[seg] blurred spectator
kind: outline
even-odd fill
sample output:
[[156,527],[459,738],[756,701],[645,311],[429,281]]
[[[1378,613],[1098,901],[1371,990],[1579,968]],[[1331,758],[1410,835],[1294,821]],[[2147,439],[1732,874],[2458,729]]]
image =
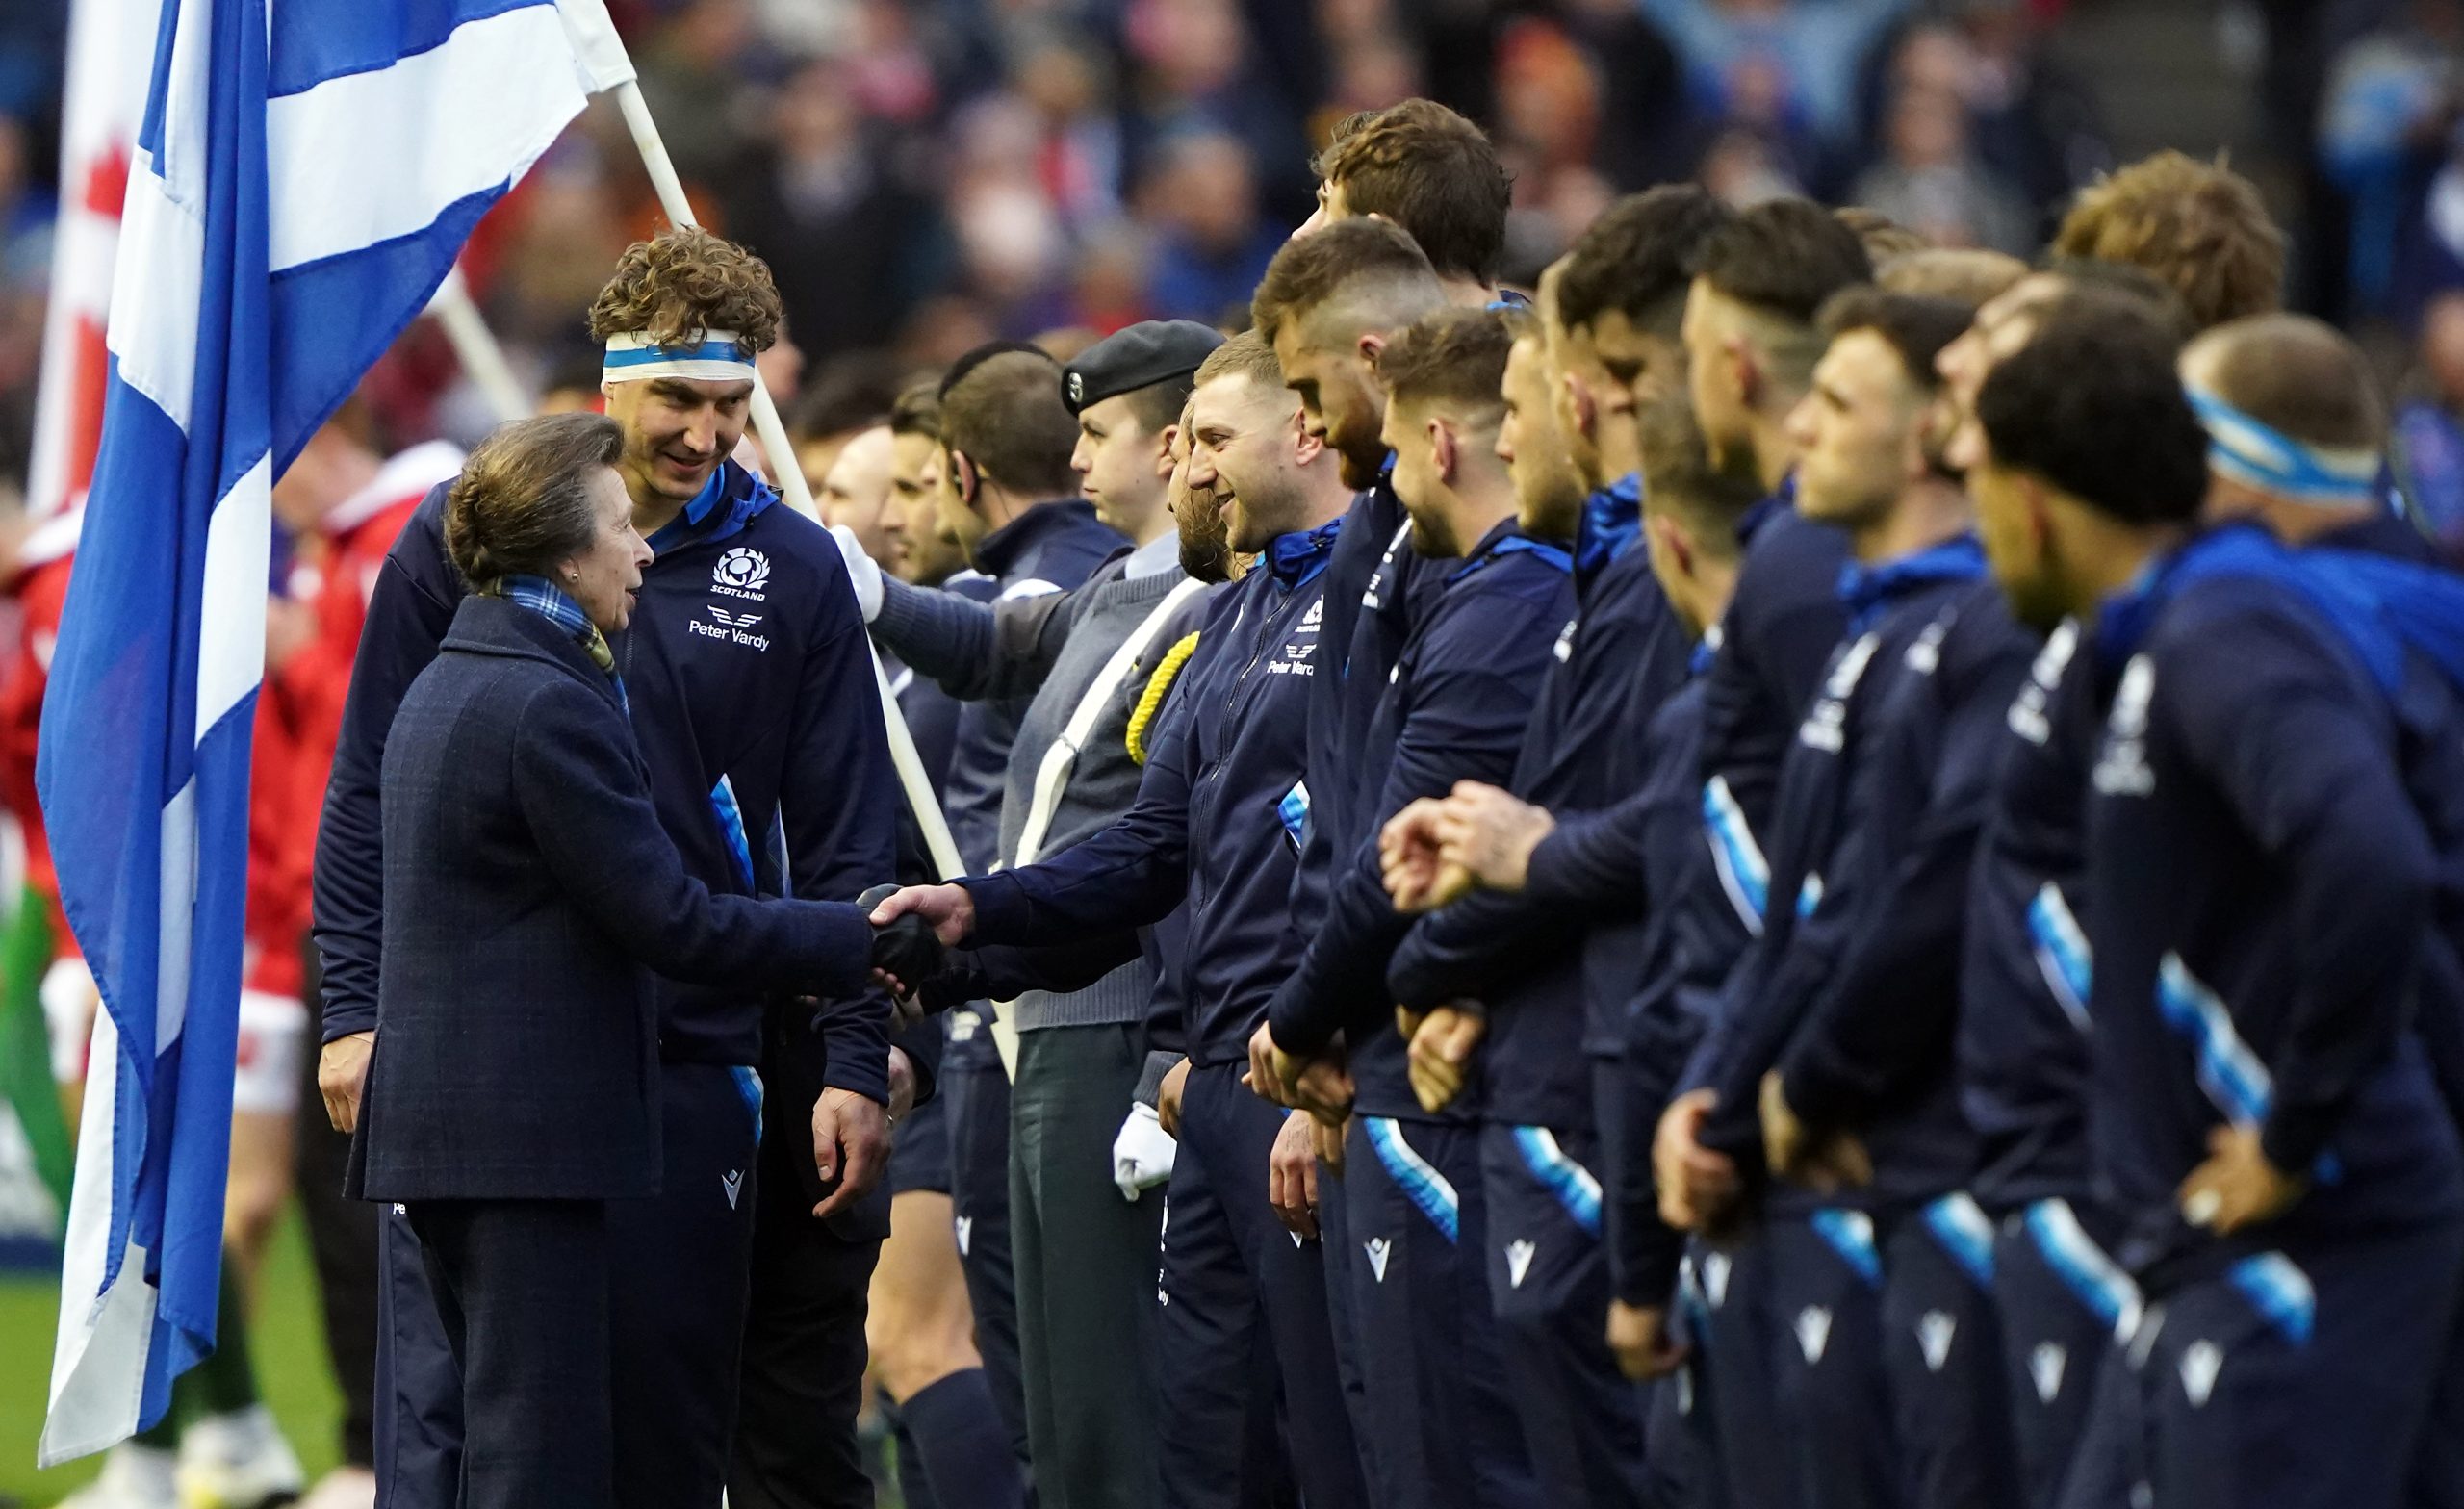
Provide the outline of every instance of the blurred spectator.
[[1053,33],[1027,45],[1013,76],[1015,92],[1035,114],[1037,182],[1057,209],[1065,226],[1081,231],[1118,219],[1124,151],[1117,119],[1109,110],[1109,85],[1104,65],[1090,48]]
[[768,141],[751,150],[730,178],[722,221],[730,234],[769,262],[791,325],[808,350],[825,355],[886,345],[928,286],[939,237],[934,206],[895,178],[883,141],[870,138],[843,65],[826,59],[806,64],[789,76],[772,107]]
[[2390,457],[2398,481],[2417,516],[2446,547],[2451,555],[2464,554],[2464,293],[2447,293],[2432,300],[2426,311],[2415,370],[2401,390],[2393,419]]
[[1255,167],[1247,148],[1229,134],[1190,135],[1171,141],[1159,156],[1141,196],[1147,220],[1161,227],[1148,285],[1148,315],[1157,319],[1185,318],[1210,322],[1224,307],[1247,300],[1289,228],[1265,223],[1261,217]]
[[2436,225],[2419,225],[2426,193],[2450,153],[2450,137],[2464,100],[2458,47],[2464,45],[2464,5],[2455,0],[2408,0],[2391,25],[2359,38],[2338,54],[2329,71],[2321,110],[2318,147],[2322,168],[2348,198],[2349,221],[2345,259],[2348,302],[2355,313],[2393,313],[2400,252],[2407,243],[2421,252],[2424,231],[2451,249],[2456,243]]
[[1551,22],[1524,18],[1509,24],[1501,35],[1498,52],[1498,146],[1513,180],[1513,209],[1508,230],[1510,260],[1528,266],[1543,265],[1562,253],[1615,197],[1615,189],[1593,165],[1600,129],[1601,88],[1592,64],[1564,30]]
[[634,48],[643,98],[651,107],[680,174],[688,182],[713,182],[725,175],[759,129],[757,97],[743,88],[759,40],[752,0],[688,0],[647,46]]
[[2031,237],[2046,228],[2035,222],[2042,212],[2058,207],[2072,191],[2114,166],[2112,152],[2098,123],[2098,114],[2085,86],[2045,55],[2042,20],[2024,0],[1951,0],[1946,18],[1912,24],[1882,58],[1868,88],[1866,136],[1880,141],[1889,111],[1908,90],[1930,89],[1957,97],[1964,109],[1966,136],[1978,163],[2029,207]]
[[1932,86],[1903,86],[1886,117],[1883,159],[1859,178],[1849,197],[1904,224],[1935,245],[1978,246],[2019,253],[2033,249],[2032,215],[2010,187],[1984,166],[1971,148],[1967,109],[1960,96]]
[[1638,0],[1644,13],[1664,31],[1684,65],[1686,97],[1698,117],[1722,126],[1740,126],[1814,149],[1840,149],[1849,144],[1856,123],[1856,82],[1866,53],[1910,0]]
[[1301,129],[1313,98],[1292,88],[1304,83],[1285,68],[1263,66],[1237,0],[1128,0],[1124,14],[1124,41],[1137,66],[1134,151],[1155,153],[1183,134],[1220,132],[1235,137],[1247,148],[1251,170],[1270,197],[1297,207],[1309,190],[1306,168],[1309,143]]

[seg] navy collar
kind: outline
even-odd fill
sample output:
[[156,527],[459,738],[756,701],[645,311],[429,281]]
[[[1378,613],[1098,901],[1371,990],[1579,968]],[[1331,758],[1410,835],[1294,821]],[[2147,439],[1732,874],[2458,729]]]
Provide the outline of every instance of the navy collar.
[[1524,533],[1517,520],[1510,518],[1494,526],[1466,554],[1462,562],[1445,577],[1446,583],[1451,585],[1503,557],[1514,554],[1532,554],[1561,572],[1572,572],[1574,562],[1571,553],[1559,545],[1535,538]]
[[1586,499],[1579,523],[1573,556],[1578,571],[1587,580],[1630,549],[1639,536],[1643,483],[1640,473],[1634,473],[1594,492]]
[[1339,519],[1311,530],[1291,532],[1275,537],[1259,558],[1261,566],[1287,592],[1307,584],[1323,571],[1343,522]]
[[1853,561],[1842,566],[1837,591],[1849,616],[1848,633],[1851,637],[1862,633],[1882,611],[1897,600],[1922,588],[1945,582],[1972,580],[1983,575],[1988,566],[1980,544],[1974,533],[1964,533],[1933,546],[1871,567]]
[[973,569],[997,579],[1003,577],[1045,533],[1068,524],[1082,522],[1091,524],[1099,523],[1092,505],[1082,499],[1071,498],[1038,502],[978,542],[971,552]]

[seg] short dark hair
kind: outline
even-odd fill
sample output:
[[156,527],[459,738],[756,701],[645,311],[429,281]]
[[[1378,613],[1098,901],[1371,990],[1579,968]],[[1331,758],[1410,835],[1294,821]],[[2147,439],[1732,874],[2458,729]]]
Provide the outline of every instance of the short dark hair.
[[2169,148],[2126,166],[2083,189],[2058,230],[2052,247],[2065,255],[2130,264],[2147,269],[2179,294],[2199,329],[2281,307],[2286,242],[2252,182],[2232,170],[2223,157],[2204,163]]
[[1449,308],[1423,318],[1396,334],[1379,353],[1377,369],[1393,402],[1431,401],[1481,414],[1502,410],[1502,385],[1514,336],[1502,314],[1487,309]]
[[1349,217],[1287,243],[1273,257],[1252,298],[1253,327],[1270,347],[1283,325],[1325,304],[1350,285],[1373,281],[1425,282],[1434,288],[1437,274],[1428,258],[1404,230],[1381,220]]
[[2191,343],[2193,353],[2213,352],[2205,376],[2218,396],[2267,426],[2304,443],[2341,450],[2375,450],[2387,444],[2387,410],[2378,402],[2378,385],[2371,375],[2369,359],[2334,326],[2306,315],[2256,315],[2219,325]]
[[1871,281],[1872,265],[1857,234],[1810,199],[1781,197],[1734,214],[1706,236],[1696,249],[1690,270],[1723,295],[1796,325],[1810,326],[1822,303],[1840,289]]
[[886,423],[902,392],[902,370],[885,358],[869,353],[856,353],[831,361],[809,384],[789,427],[792,437],[801,442],[853,434]]
[[475,593],[495,592],[510,575],[548,575],[555,563],[587,548],[598,527],[588,485],[595,469],[614,466],[623,453],[624,434],[617,422],[596,413],[573,412],[516,421],[499,427],[474,448],[448,493],[443,529],[449,557]]
[[1680,515],[1699,548],[1721,559],[1733,559],[1743,551],[1736,528],[1746,513],[1766,494],[1758,476],[1746,469],[1724,469],[1715,462],[1689,401],[1681,393],[1655,403],[1638,420],[1645,510]]
[[890,407],[887,422],[893,435],[921,436],[938,443],[940,436],[940,409],[939,379],[926,378],[914,382],[899,393]]
[[1511,181],[1488,137],[1472,120],[1434,101],[1414,97],[1381,111],[1358,113],[1337,125],[1327,146],[1312,160],[1318,177],[1342,189],[1347,209],[1354,216],[1378,215],[1399,226],[1419,243],[1439,274],[1493,283],[1504,250]]
[[592,339],[603,343],[613,335],[641,331],[660,345],[676,345],[706,330],[732,331],[757,353],[776,343],[783,315],[783,305],[768,265],[746,248],[699,227],[680,225],[629,247],[591,307],[588,319]]
[[1128,398],[1132,415],[1142,430],[1152,436],[1176,423],[1195,386],[1195,371],[1187,371],[1122,395]]
[[1064,403],[1055,362],[1038,350],[1006,350],[978,360],[940,394],[939,436],[948,451],[965,454],[988,478],[1014,491],[1049,499],[1068,495],[1075,483],[1069,461],[1078,440],[1078,424]]
[[1665,185],[1617,200],[1577,239],[1565,257],[1554,288],[1558,320],[1569,330],[1586,329],[1606,311],[1617,310],[1637,327],[1673,340],[1677,333],[1690,278],[1690,261],[1705,239],[1730,217],[1731,212],[1707,192],[1691,185]]
[[1870,331],[1882,338],[1897,354],[1910,380],[1920,392],[1931,393],[1941,385],[1935,358],[1968,327],[1973,318],[1973,308],[1955,300],[1919,294],[1888,293],[1866,284],[1844,289],[1824,303],[1815,323],[1826,340],[1835,341],[1854,331]]
[[2177,380],[2178,343],[2133,301],[2081,293],[2049,307],[2029,344],[1994,366],[1980,391],[1976,409],[1996,463],[2038,475],[2105,514],[2133,524],[2183,524],[2196,518],[2206,494],[2208,439]]

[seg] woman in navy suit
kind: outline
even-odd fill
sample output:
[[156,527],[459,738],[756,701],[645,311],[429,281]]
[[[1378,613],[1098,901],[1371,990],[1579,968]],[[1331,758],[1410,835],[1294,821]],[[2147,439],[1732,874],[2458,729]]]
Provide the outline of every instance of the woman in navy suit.
[[438,653],[401,702],[383,759],[384,923],[378,1031],[352,1156],[350,1193],[406,1207],[438,1295],[468,1398],[462,1501],[475,1509],[603,1506],[612,1502],[604,1202],[653,1193],[659,1172],[659,1063],[652,975],[802,995],[848,997],[867,988],[872,928],[854,905],[715,895],[687,875],[655,815],[606,635],[623,629],[652,552],[632,524],[616,423],[597,415],[559,415],[508,424],[475,449],[448,498],[447,550],[472,588]]

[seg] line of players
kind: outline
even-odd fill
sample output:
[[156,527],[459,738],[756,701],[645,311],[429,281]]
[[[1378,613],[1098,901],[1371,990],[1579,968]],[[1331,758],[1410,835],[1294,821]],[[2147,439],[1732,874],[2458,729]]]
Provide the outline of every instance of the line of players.
[[[1140,928],[1178,929],[1161,993],[1180,1050],[1157,1109],[1174,1137],[1152,1356],[1100,1362],[1140,1378],[1166,1504],[2395,1504],[2457,1496],[2454,1342],[2464,1243],[2451,912],[2458,595],[2384,487],[2382,414],[2364,362],[2332,329],[2275,312],[2282,243],[2246,182],[2169,154],[2086,194],[2043,264],[1925,249],[1794,199],[1735,211],[1682,187],[1620,201],[1546,274],[1533,308],[1498,300],[1479,256],[1436,258],[1502,179],[1457,133],[1403,168],[1414,193],[1363,206],[1340,177],[1257,289],[1253,326],[1199,365],[1171,456],[1184,544],[1220,526],[1250,571],[1219,589],[1152,726],[1137,796],[1115,821],[1031,863],[898,894],[875,915],[925,914],[967,964],[926,1000],[1070,988],[1137,955]],[[1079,1494],[1037,1460],[1046,1498]]]

